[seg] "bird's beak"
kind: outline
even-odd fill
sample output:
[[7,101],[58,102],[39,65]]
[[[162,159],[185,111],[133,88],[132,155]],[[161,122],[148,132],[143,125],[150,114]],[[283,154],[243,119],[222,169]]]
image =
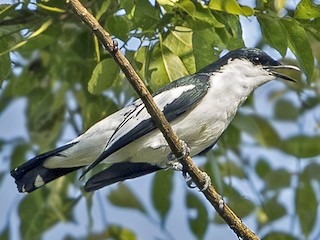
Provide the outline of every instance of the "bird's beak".
[[293,82],[296,82],[296,80],[284,74],[277,71],[277,70],[282,69],[287,69],[292,70],[299,71],[301,70],[297,67],[292,65],[279,65],[275,66],[268,66],[264,68],[267,70],[275,76],[282,79]]

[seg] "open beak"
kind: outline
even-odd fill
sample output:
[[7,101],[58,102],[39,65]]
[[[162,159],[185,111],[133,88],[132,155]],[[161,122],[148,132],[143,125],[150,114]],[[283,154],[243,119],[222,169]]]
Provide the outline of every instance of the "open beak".
[[293,82],[296,82],[296,80],[284,74],[277,71],[277,70],[282,69],[287,69],[292,70],[299,71],[301,70],[297,67],[292,65],[279,65],[275,66],[268,66],[264,68],[266,69],[275,76],[282,79]]

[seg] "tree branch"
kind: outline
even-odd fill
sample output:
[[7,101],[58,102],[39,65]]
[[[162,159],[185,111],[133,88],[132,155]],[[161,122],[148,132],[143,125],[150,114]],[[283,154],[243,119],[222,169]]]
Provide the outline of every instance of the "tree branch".
[[[67,2],[74,12],[84,21],[97,37],[102,44],[118,64],[132,86],[139,95],[152,119],[162,133],[169,145],[172,152],[173,152],[177,158],[182,156],[182,147],[177,136],[167,120],[155,103],[150,93],[129,62],[119,50],[118,52],[117,44],[113,41],[108,32],[107,33],[98,22],[78,0],[67,0]],[[224,203],[222,198],[216,191],[211,184],[207,189],[202,192],[208,200],[233,231],[236,233],[239,238],[246,239],[260,239],[248,228],[247,228],[231,209]],[[181,163],[188,174],[189,174],[193,181],[199,189],[203,189],[205,181],[204,173],[194,164],[190,156],[189,156],[181,160]]]

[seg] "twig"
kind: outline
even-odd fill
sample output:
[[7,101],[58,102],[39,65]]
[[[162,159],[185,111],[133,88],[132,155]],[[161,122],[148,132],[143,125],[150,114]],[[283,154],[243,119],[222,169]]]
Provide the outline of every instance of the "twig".
[[[107,33],[98,22],[78,0],[67,0],[67,2],[76,14],[84,21],[97,37],[102,44],[118,64],[132,86],[139,95],[152,119],[162,133],[169,145],[171,150],[178,158],[182,156],[182,147],[177,136],[166,119],[153,100],[151,95],[129,62],[117,48],[117,44],[113,41],[108,32]],[[236,234],[239,238],[246,239],[260,239],[248,228],[247,228],[231,209],[224,203],[222,198],[216,191],[211,184],[207,189],[202,192],[210,203],[211,203],[219,214]],[[194,164],[190,156],[189,156],[182,160],[181,163],[188,174],[189,174],[193,181],[199,189],[203,189],[205,181],[204,173]]]

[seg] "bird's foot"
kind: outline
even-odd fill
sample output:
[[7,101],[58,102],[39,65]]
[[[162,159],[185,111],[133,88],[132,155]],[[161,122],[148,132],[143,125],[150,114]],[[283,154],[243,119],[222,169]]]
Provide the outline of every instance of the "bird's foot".
[[[211,184],[211,179],[209,175],[205,172],[202,172],[204,179],[204,183],[201,189],[200,190],[200,191],[204,191],[208,189],[208,188]],[[194,183],[191,177],[185,172],[184,171],[183,175],[186,181],[187,186],[190,188],[195,188],[197,187]]]
[[201,190],[202,191],[206,191],[211,184],[211,179],[209,175],[205,172],[202,172],[202,173],[204,176],[205,181]]
[[190,149],[187,145],[183,140],[180,140],[180,144],[182,145],[182,156],[178,158],[176,157],[174,153],[169,153],[167,157],[168,161],[166,164],[166,167],[170,169],[172,169],[178,171],[183,171],[183,167],[181,163],[180,164],[180,160],[186,158],[190,153]]
[[178,161],[187,157],[190,153],[190,149],[187,145],[183,140],[179,140],[182,147],[182,153],[181,151],[182,156],[178,158],[176,157],[174,153],[172,153],[168,154],[167,158],[169,162],[174,161]]
[[183,174],[182,174],[185,179],[186,183],[189,188],[193,188],[192,189],[197,187],[194,183],[192,179],[188,174],[187,172],[183,172]]

